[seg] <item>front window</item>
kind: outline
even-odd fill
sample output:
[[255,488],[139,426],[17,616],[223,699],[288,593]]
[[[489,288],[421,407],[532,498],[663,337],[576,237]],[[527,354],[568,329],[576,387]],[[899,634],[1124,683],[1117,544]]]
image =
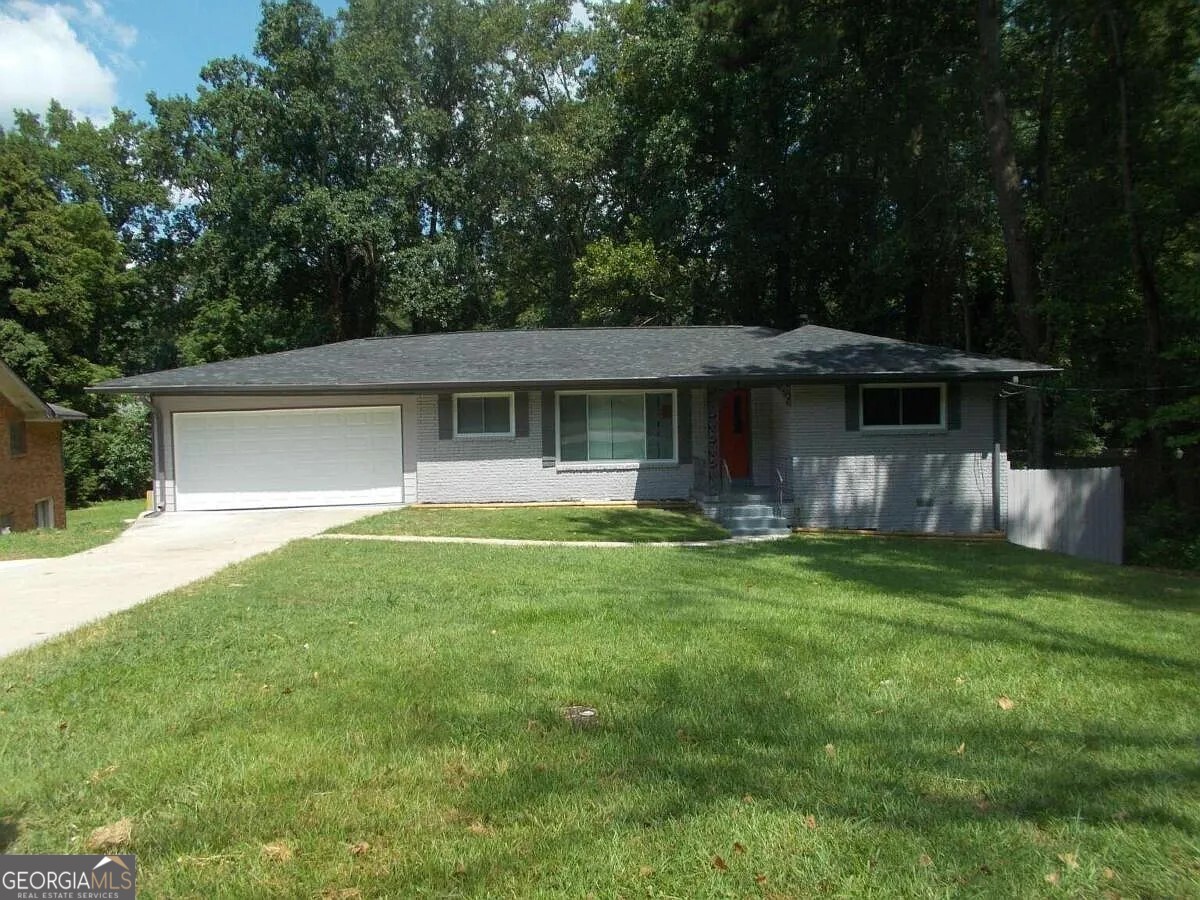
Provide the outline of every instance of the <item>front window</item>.
[[892,429],[937,428],[945,427],[945,393],[944,384],[928,385],[887,385],[863,386],[861,390],[861,424],[864,429]]
[[454,437],[512,437],[515,433],[513,393],[488,393],[486,394],[458,394],[454,396]]
[[559,457],[562,462],[649,461],[675,461],[675,393],[669,392],[616,392],[566,393],[558,395],[559,417]]

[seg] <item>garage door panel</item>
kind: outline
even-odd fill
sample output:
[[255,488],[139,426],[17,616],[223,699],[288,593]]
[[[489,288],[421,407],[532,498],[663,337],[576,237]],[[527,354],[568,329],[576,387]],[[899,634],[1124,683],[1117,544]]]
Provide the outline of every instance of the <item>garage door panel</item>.
[[398,502],[403,500],[403,458],[401,442],[401,411],[399,407],[352,408],[183,413],[173,416],[178,509],[187,510]]

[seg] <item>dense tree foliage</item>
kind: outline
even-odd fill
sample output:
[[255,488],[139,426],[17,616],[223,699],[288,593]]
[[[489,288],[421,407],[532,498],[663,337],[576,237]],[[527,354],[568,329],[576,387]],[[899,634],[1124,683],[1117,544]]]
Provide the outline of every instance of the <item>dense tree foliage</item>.
[[56,106],[42,119],[26,112],[0,141],[0,354],[42,391],[102,417],[112,410],[79,392],[90,380],[107,375],[376,334],[446,329],[580,324],[746,323],[788,328],[807,321],[1043,361],[1064,367],[1062,378],[1014,389],[1013,442],[1033,463],[1104,454],[1125,461],[1136,504],[1164,503],[1155,520],[1193,531],[1199,480],[1191,449],[1200,440],[1200,23],[1191,0],[993,0],[868,4],[837,0],[628,0],[590,4],[585,18],[565,0],[353,0],[333,19],[307,0],[265,2],[253,57],[212,60],[194,96],[151,98],[152,123],[118,112],[107,126],[75,121]]

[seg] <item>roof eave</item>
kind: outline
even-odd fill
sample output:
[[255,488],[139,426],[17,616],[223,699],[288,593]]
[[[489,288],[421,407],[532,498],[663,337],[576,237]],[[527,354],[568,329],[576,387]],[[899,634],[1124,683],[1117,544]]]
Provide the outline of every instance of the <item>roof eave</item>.
[[59,404],[51,403],[47,404],[55,420],[66,421],[84,421],[88,420],[89,416],[83,413]]
[[532,389],[568,386],[641,385],[676,385],[692,383],[755,383],[759,384],[840,383],[870,380],[881,381],[924,380],[994,381],[1017,377],[1051,376],[1061,373],[1061,369],[1046,367],[1034,369],[1009,369],[985,371],[933,370],[922,372],[888,371],[842,373],[813,373],[746,371],[731,370],[681,375],[611,378],[501,379],[443,382],[342,383],[200,385],[128,385],[117,383],[103,383],[86,389],[91,393],[137,395],[304,395],[338,393],[400,393],[456,391],[504,387]]

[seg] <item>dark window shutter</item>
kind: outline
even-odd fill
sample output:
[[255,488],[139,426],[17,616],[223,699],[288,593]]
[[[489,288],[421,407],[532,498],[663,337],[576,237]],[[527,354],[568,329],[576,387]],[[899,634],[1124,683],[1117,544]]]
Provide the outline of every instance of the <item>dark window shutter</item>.
[[440,440],[448,440],[453,438],[453,396],[449,394],[438,394],[438,434]]
[[542,441],[542,457],[552,459],[557,457],[555,395],[553,391],[542,390],[541,413]]
[[515,437],[527,437],[529,434],[529,394],[525,391],[517,391],[514,396]]
[[860,427],[860,386],[856,384],[846,384],[845,389],[845,430],[850,431],[858,431]]
[[962,425],[961,383],[950,383],[947,387],[947,410],[948,428],[952,430],[960,430]]
[[691,389],[678,390],[676,396],[676,413],[678,437],[678,458],[680,463],[686,464],[691,462],[692,457],[691,394]]

